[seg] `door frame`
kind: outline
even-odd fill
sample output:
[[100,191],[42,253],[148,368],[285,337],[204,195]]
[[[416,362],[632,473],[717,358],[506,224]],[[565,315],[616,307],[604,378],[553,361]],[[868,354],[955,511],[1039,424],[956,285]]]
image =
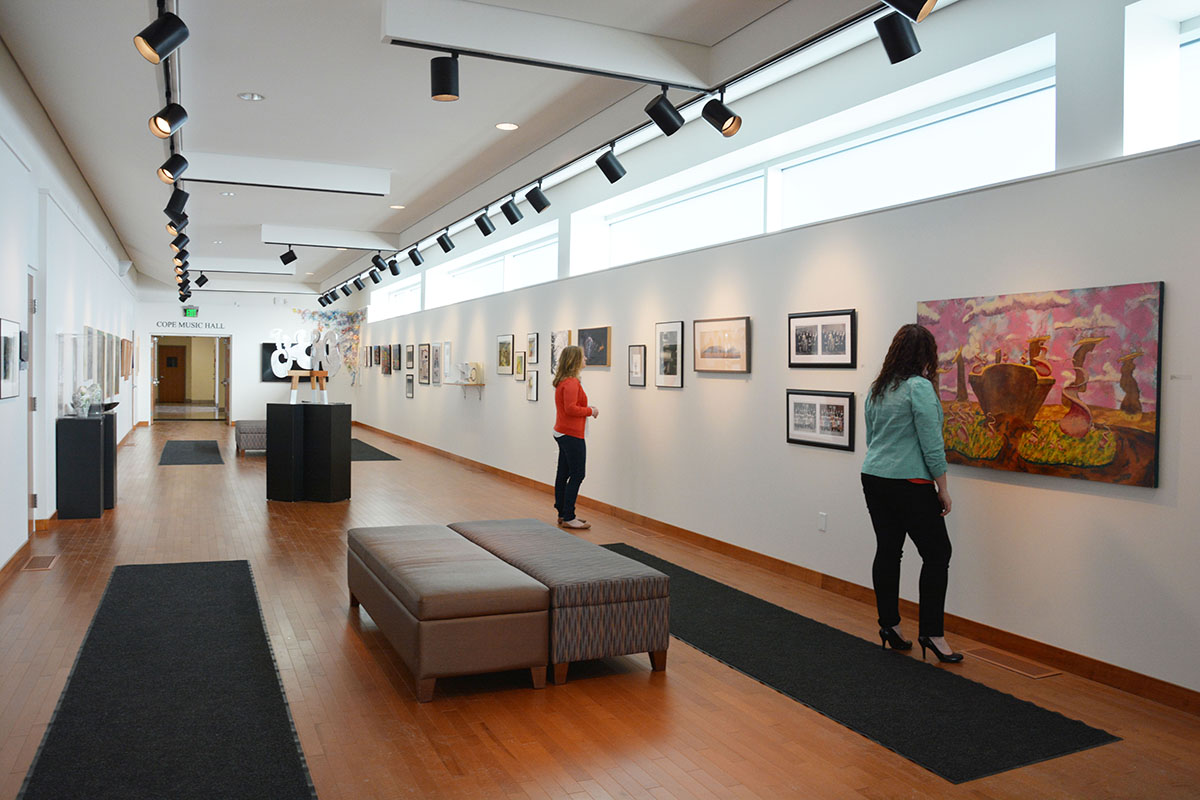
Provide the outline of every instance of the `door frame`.
[[[217,364],[215,405],[219,408],[221,381],[225,382],[225,419],[231,427],[234,423],[232,412],[232,398],[234,382],[232,377],[233,335],[227,332],[210,334],[194,333],[179,334],[171,333],[155,333],[150,335],[150,369],[151,373],[150,390],[149,421],[152,426],[156,421],[155,416],[158,403],[158,391],[159,383],[157,350],[160,338],[198,339],[215,339],[215,349]],[[225,342],[225,352],[227,356],[224,366],[224,378],[222,378],[221,362],[222,342]]]

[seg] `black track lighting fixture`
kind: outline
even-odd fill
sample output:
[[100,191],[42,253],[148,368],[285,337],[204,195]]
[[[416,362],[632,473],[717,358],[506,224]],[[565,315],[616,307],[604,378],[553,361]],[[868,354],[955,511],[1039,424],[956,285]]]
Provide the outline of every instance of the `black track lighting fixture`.
[[182,303],[187,301],[191,296],[191,292],[189,291],[179,293],[179,301]]
[[433,100],[446,102],[459,100],[459,81],[458,58],[457,52],[450,55],[432,58],[430,66],[431,78],[431,96]]
[[289,249],[279,257],[282,264],[286,266],[297,260],[298,257],[293,248],[289,244]]
[[496,231],[495,226],[491,221],[486,210],[473,219],[475,223],[485,237]]
[[739,131],[742,123],[742,118],[738,115],[724,103],[724,89],[720,89],[719,98],[710,99],[702,109],[702,117],[725,137],[731,137]]
[[184,210],[190,196],[188,192],[178,187],[176,187],[172,192],[167,205],[164,209],[164,213],[173,221],[178,222],[187,217]]
[[351,290],[347,284],[343,284],[340,288],[340,290],[345,297],[349,297],[351,294]]
[[450,237],[447,228],[447,230],[437,237],[437,241],[444,253],[448,253],[454,249],[455,245]]
[[515,201],[515,194],[501,206],[501,210],[508,221],[513,226],[523,219],[523,214],[519,209]]
[[166,229],[173,237],[180,233],[187,227],[189,220],[186,214],[183,214],[181,219],[171,219],[166,225]]
[[157,137],[163,139],[169,138],[187,121],[188,117],[186,110],[180,105],[176,103],[170,103],[154,115],[150,117],[148,123],[150,131]]
[[140,54],[152,64],[158,64],[175,50],[188,38],[189,30],[178,16],[170,12],[164,12],[134,38],[134,44]]
[[906,60],[920,53],[921,48],[916,36],[913,24],[907,17],[898,12],[893,12],[875,21],[874,25],[890,62],[896,64]]
[[185,234],[179,234],[171,241],[170,246],[173,251],[178,252],[187,246],[191,239]]
[[178,266],[183,266],[187,261],[190,253],[186,249],[182,249],[177,252],[173,258],[173,263]]
[[352,282],[354,286],[358,291],[362,291],[365,289],[365,285],[362,279],[362,275],[355,277]]
[[176,275],[176,280],[177,284],[181,284],[187,282],[189,279],[187,270],[186,270]]
[[530,204],[536,213],[541,213],[545,210],[550,207],[551,203],[541,188],[541,180],[537,185],[532,188],[525,194],[525,198]]
[[322,295],[318,297],[318,303],[323,307],[327,307],[328,303],[326,296]]
[[408,257],[415,267],[420,267],[424,262],[424,257],[418,248],[414,246],[407,253]]
[[371,263],[374,265],[375,269],[381,272],[387,269],[386,262],[382,259],[381,254],[377,252],[377,254],[371,258]]
[[396,258],[394,257],[387,261],[387,265],[391,275],[396,276],[400,275],[400,267]]
[[200,275],[196,282],[196,286],[201,289],[209,280],[202,271]]
[[188,167],[188,161],[183,155],[176,153],[170,156],[157,170],[158,177],[165,183],[171,184],[178,180],[182,174]]
[[190,292],[190,281],[186,278],[185,278],[178,282],[178,289],[183,292]]
[[935,7],[937,0],[883,0],[884,3],[914,22],[918,23],[924,20]]
[[183,265],[174,265],[174,271],[176,275],[182,274],[188,270],[187,266]]
[[371,269],[368,274],[369,277],[373,284],[377,284],[381,283],[382,279],[379,270],[375,269]]
[[626,173],[625,169],[617,159],[615,153],[615,143],[609,145],[609,148],[595,162],[610,183],[614,183],[621,179]]
[[663,85],[661,94],[650,101],[646,106],[644,111],[666,136],[671,136],[684,125],[683,117],[667,97],[667,86]]

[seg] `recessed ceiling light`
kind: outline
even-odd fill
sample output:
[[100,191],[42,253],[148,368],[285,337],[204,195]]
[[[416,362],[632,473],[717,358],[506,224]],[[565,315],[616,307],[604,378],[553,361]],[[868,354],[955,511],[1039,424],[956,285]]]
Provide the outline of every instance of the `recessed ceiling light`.
[[314,274],[313,272],[306,272],[305,274],[310,276]]
[[390,205],[389,208],[397,210],[401,210],[405,209],[405,205]]
[[224,197],[230,197],[235,196],[235,193],[230,191],[224,191],[219,194]]
[[500,130],[505,131],[513,131],[518,129],[519,127],[516,123],[506,122],[498,123],[495,127]]
[[237,94],[238,98],[243,100],[252,102],[261,101],[265,99],[264,95],[256,92],[241,92]]
[[343,247],[337,247],[339,248],[335,248],[339,251],[345,251],[348,249]]
[[213,240],[213,242],[211,243],[218,245],[223,244],[223,240]]

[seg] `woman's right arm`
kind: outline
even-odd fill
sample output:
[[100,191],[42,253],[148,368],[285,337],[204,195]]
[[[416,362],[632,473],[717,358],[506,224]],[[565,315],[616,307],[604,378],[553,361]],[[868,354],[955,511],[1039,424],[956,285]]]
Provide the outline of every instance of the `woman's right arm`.
[[559,384],[563,391],[563,411],[567,416],[578,417],[593,417],[593,409],[588,406],[579,404],[580,386],[579,380],[568,379]]

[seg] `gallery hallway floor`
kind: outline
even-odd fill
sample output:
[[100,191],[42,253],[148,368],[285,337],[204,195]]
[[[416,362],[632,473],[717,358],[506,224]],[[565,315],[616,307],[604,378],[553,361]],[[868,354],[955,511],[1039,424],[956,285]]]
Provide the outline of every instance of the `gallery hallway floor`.
[[[418,705],[406,683],[399,660],[366,614],[349,610],[345,579],[345,531],[348,527],[532,516],[552,520],[550,498],[538,491],[357,427],[353,435],[403,460],[353,463],[353,500],[333,505],[266,503],[264,456],[236,457],[231,427],[175,420],[136,430],[119,450],[119,502],[101,520],[59,521],[33,539],[32,552],[60,555],[51,570],[15,572],[0,588],[0,800],[16,797],[114,565],[246,558],[252,566],[269,635],[317,792],[323,800],[386,798],[828,798],[937,797],[960,798],[1200,798],[1200,718],[1068,674],[1035,681],[970,658],[960,667],[962,675],[1113,733],[1124,741],[956,786],[674,639],[667,672],[653,674],[644,655],[575,664],[567,684],[532,691],[526,671],[439,681],[434,702]],[[864,638],[875,637],[874,608],[589,511],[591,541],[627,543]],[[199,439],[220,436],[224,465],[158,466],[166,439]],[[912,726],[936,725],[935,708]]]

